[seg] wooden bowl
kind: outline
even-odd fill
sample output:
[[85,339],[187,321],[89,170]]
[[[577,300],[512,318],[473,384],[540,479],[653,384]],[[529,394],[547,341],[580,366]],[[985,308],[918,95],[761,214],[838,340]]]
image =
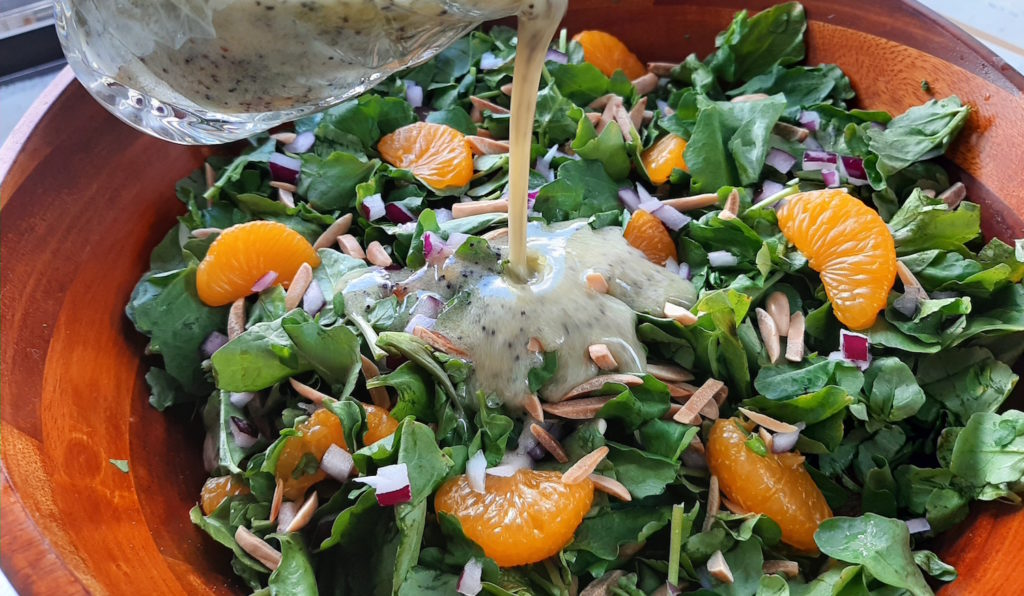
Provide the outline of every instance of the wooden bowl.
[[[65,70],[33,107],[0,152],[2,215],[0,258],[3,262],[0,403],[3,477],[0,510],[0,562],[10,581],[24,594],[133,593],[239,593],[243,586],[232,578],[225,551],[192,526],[187,514],[203,481],[200,421],[187,409],[165,416],[148,406],[142,336],[135,333],[122,311],[134,284],[147,267],[148,255],[182,209],[173,192],[174,182],[201,164],[207,150],[170,145],[136,132],[107,114]],[[862,105],[897,112],[929,99],[920,82],[926,79],[937,97],[956,93],[974,108],[967,127],[949,154],[972,199],[984,205],[984,233],[1007,240],[1024,235],[1024,201],[1017,157],[1024,144],[1024,79],[972,38],[914,2],[807,0],[809,63],[837,62],[851,77]],[[698,0],[575,1],[566,23],[571,29],[600,28],[617,34],[644,59],[682,59],[690,50],[705,55],[737,9],[767,7],[768,1],[723,0],[710,7]],[[1017,552],[1024,536],[1024,512],[1007,507],[975,505],[971,519],[939,546],[943,557],[957,566],[961,578],[944,589],[947,594],[1019,594],[1024,578]],[[121,473],[108,459],[129,459],[130,473]]]

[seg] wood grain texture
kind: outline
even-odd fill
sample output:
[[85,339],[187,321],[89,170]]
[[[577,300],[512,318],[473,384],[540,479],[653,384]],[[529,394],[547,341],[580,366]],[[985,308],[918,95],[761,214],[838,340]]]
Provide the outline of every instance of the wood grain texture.
[[[173,183],[199,165],[209,150],[174,146],[142,135],[108,115],[65,71],[0,151],[2,226],[0,230],[0,328],[0,452],[3,464],[0,486],[0,565],[22,594],[241,593],[245,590],[231,575],[226,552],[189,523],[187,514],[204,479],[199,451],[202,433],[197,415],[186,408],[164,416],[149,407],[143,375],[149,363],[141,356],[144,343],[124,316],[123,307],[154,246],[183,207],[173,196]],[[976,109],[950,156],[973,198],[984,205],[984,232],[1007,239],[1024,235],[1024,201],[1017,157],[1024,142],[1024,79],[963,33],[912,2],[808,0],[810,62],[837,62],[851,76],[863,105],[899,112],[926,99],[919,82],[926,78],[937,96],[957,93]],[[710,7],[696,0],[575,0],[566,22],[570,29],[603,28],[621,37],[644,59],[681,59],[692,50],[705,55],[736,9],[768,7],[769,1],[723,0]],[[1024,585],[1024,568],[1015,563],[1024,535],[1024,514],[1005,505],[976,506],[974,515],[937,547],[962,575],[943,594],[1011,594]],[[123,474],[107,460],[129,459],[131,472]]]

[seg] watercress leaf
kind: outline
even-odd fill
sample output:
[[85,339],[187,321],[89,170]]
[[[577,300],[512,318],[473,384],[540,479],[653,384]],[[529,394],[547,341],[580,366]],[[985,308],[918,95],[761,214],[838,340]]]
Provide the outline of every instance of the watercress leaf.
[[419,558],[427,514],[427,500],[421,500],[417,502],[401,504],[395,507],[395,520],[399,535],[399,541],[397,546],[392,583],[392,593],[399,591],[411,570],[416,564]]
[[421,340],[407,333],[391,332],[384,332],[379,335],[377,346],[393,355],[402,355],[414,362],[431,375],[441,386],[451,398],[456,399],[457,395],[455,388],[445,371],[432,355],[432,349]]
[[959,576],[954,567],[944,562],[933,552],[926,550],[919,550],[913,552],[914,559],[918,566],[932,577],[945,582],[949,582],[954,580]]
[[150,389],[149,403],[158,411],[162,411],[174,404],[196,401],[196,397],[185,392],[176,379],[160,367],[154,366],[149,369],[145,376],[146,381]]
[[552,84],[539,91],[536,106],[534,129],[537,135],[541,146],[545,147],[566,142],[573,137],[577,130],[577,121],[582,119],[583,110],[560,94],[557,85]]
[[543,186],[539,189],[534,208],[539,213],[549,222],[586,217],[600,213],[619,209],[618,186],[609,176],[600,162],[591,160],[568,160],[559,167],[557,179]]
[[604,167],[608,175],[615,181],[621,181],[628,177],[631,169],[631,163],[628,150],[618,123],[610,122],[599,135],[588,118],[581,118],[571,147],[582,158],[599,161]]
[[197,505],[191,509],[189,513],[191,521],[217,542],[230,549],[239,560],[247,567],[263,573],[270,572],[267,568],[243,550],[233,538],[238,525],[232,525],[229,518],[231,506],[233,499],[230,497],[222,502],[212,514],[204,516],[201,507]]
[[607,460],[612,463],[615,477],[620,482],[625,485],[634,499],[641,499],[650,496],[659,495],[663,493],[668,485],[674,482],[680,465],[679,462],[621,444],[612,442],[606,442],[609,449]]
[[954,422],[965,423],[975,412],[994,412],[1009,396],[1016,384],[1018,377],[1006,364],[995,359],[987,349],[978,347],[945,350],[939,353],[925,356],[918,361],[917,378],[927,396],[938,401],[954,415]]
[[529,370],[528,375],[528,384],[530,392],[536,394],[556,373],[558,360],[556,351],[544,352],[541,366],[535,367]]
[[1024,413],[1017,410],[1009,410],[1001,414],[978,412],[971,415],[966,424],[956,437],[949,466],[951,471],[966,482],[977,487],[987,484],[1020,483],[1024,475]]
[[322,327],[307,312],[297,309],[284,316],[281,323],[282,328],[293,343],[299,358],[309,363],[310,368],[332,387],[335,397],[345,397],[351,393],[361,369],[361,361],[359,352],[360,338],[347,327],[339,323],[327,328]]
[[598,414],[599,418],[619,420],[628,431],[637,430],[642,423],[662,418],[669,410],[671,399],[666,385],[652,376],[645,374],[643,385],[627,388],[602,407]]
[[340,512],[333,522],[330,536],[321,542],[318,551],[323,551],[340,544],[352,547],[358,545],[362,533],[373,531],[373,520],[378,509],[374,490],[366,490],[361,493],[353,504]]
[[752,78],[742,86],[728,92],[729,97],[759,93],[770,95],[781,94],[785,95],[787,107],[785,114],[788,118],[797,119],[802,108],[824,103],[834,103],[840,107],[844,106],[844,101],[853,98],[854,94],[848,78],[836,65],[830,64],[814,67],[793,66],[787,68],[777,65],[767,71]]
[[280,321],[255,324],[213,354],[211,360],[215,379],[219,388],[225,391],[242,392],[263,390],[296,374],[310,370],[311,366],[305,359],[300,356],[291,339],[282,327]]
[[591,64],[585,62],[580,64],[548,64],[547,68],[552,77],[554,83],[561,95],[576,104],[585,106],[598,97],[608,92],[609,80],[601,71]]
[[409,571],[404,581],[398,589],[397,596],[448,596],[457,593],[457,588],[459,576],[452,574],[417,566]]
[[684,158],[691,176],[691,189],[692,193],[713,192],[723,186],[735,186],[738,182],[739,176],[729,153],[727,143],[733,132],[727,123],[724,110],[713,104],[701,109],[692,130],[692,134],[684,152]]
[[745,406],[752,408],[783,421],[792,423],[803,422],[809,425],[822,421],[846,409],[855,400],[843,389],[834,385],[829,385],[817,391],[799,396],[790,398],[770,399],[766,397],[758,396],[743,402]]
[[872,129],[869,133],[869,145],[871,152],[878,155],[877,170],[884,176],[888,176],[908,166],[913,163],[942,155],[966,121],[970,111],[969,107],[963,105],[959,98],[952,96],[941,100],[931,100],[922,105],[911,108],[901,115],[896,117],[882,130]]
[[408,417],[400,423],[401,435],[396,434],[397,452],[397,462],[407,464],[412,496],[411,504],[415,505],[425,501],[445,478],[453,463],[438,447],[433,431],[427,426]]
[[707,64],[718,77],[728,82],[746,81],[776,65],[787,65],[803,60],[805,53],[803,35],[806,29],[806,16],[802,5],[796,1],[773,6],[751,17],[745,10],[736,14],[728,29],[716,37],[716,50],[707,60]]
[[472,120],[469,114],[461,106],[453,105],[442,109],[433,111],[428,114],[425,120],[426,122],[446,125],[459,131],[467,135],[475,135],[478,131],[477,126]]
[[321,211],[350,210],[355,205],[357,185],[368,180],[381,163],[377,159],[363,160],[350,153],[336,151],[323,158],[314,153],[301,154],[302,167],[298,188],[299,194],[307,199],[311,206]]
[[914,415],[921,408],[925,401],[925,393],[918,384],[912,371],[901,359],[894,357],[888,357],[874,360],[865,373],[865,389],[868,394],[868,408],[875,416],[886,421],[899,421]]
[[[569,551],[585,551],[605,561],[617,560],[620,547],[627,544],[643,542],[657,531],[667,526],[671,517],[671,506],[652,506],[647,503],[605,508],[584,519],[576,531],[573,541],[565,549]],[[583,570],[573,569],[577,573]]]
[[325,112],[316,130],[317,137],[334,143],[345,149],[358,151],[369,154],[375,153],[375,148],[380,137],[391,132],[400,127],[418,121],[410,105],[403,99],[395,97],[385,97],[374,93],[370,93],[334,106]]
[[646,451],[672,460],[677,461],[683,452],[690,444],[699,431],[699,427],[687,425],[665,420],[656,419],[647,421],[639,429],[641,444]]
[[316,596],[318,592],[316,579],[311,561],[300,534],[296,533],[288,534],[272,534],[271,537],[277,539],[280,544],[281,552],[281,562],[277,569],[272,572],[268,581],[269,592],[274,596]]
[[405,362],[392,372],[367,380],[367,388],[388,387],[394,389],[397,394],[397,401],[390,414],[394,418],[400,421],[409,416],[413,416],[419,420],[427,422],[435,422],[432,388],[433,385],[429,377],[419,366],[412,362]]
[[950,208],[943,200],[929,197],[916,188],[903,205],[889,221],[888,226],[894,240],[898,255],[904,255],[921,251],[936,249],[964,253],[968,251],[963,245],[980,236],[980,209],[977,204],[966,201],[961,202],[955,209]]
[[754,388],[768,399],[782,399],[817,391],[825,387],[828,383],[839,361],[820,358],[812,358],[800,363],[783,362],[777,365],[765,366],[760,369],[754,381]]
[[711,581],[716,593],[725,596],[748,596],[756,591],[762,577],[763,555],[760,543],[753,540],[739,541],[733,548],[723,554],[733,576],[733,580],[730,584],[722,582],[712,577]]

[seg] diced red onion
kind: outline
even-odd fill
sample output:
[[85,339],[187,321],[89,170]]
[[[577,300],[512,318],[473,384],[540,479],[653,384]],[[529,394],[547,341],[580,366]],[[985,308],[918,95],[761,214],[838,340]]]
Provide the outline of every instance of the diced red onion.
[[732,267],[738,265],[738,259],[733,253],[723,250],[709,252],[707,255],[708,261],[710,266],[715,268],[726,267]]
[[796,431],[783,433],[777,433],[772,436],[772,451],[775,453],[781,453],[791,451],[795,446],[799,438],[800,434],[799,430]]
[[305,131],[297,135],[294,141],[283,146],[282,150],[295,154],[307,153],[313,146],[315,142],[315,134],[311,131]]
[[351,454],[337,445],[331,444],[325,452],[320,463],[320,468],[329,476],[338,481],[343,483],[347,481],[355,468],[354,460]]
[[797,119],[803,127],[812,132],[814,132],[818,130],[820,126],[821,118],[817,112],[809,111],[802,111]]
[[842,358],[855,364],[863,370],[867,368],[871,361],[870,346],[869,338],[865,335],[853,332],[843,329],[840,333],[840,353]]
[[796,158],[786,152],[776,148],[772,148],[766,158],[765,163],[783,174],[790,172],[796,163]]
[[404,206],[398,203],[389,203],[385,205],[385,214],[388,220],[396,224],[408,223],[414,221],[415,219],[411,212]]
[[251,423],[244,419],[236,416],[230,416],[229,427],[235,442],[241,449],[248,449],[256,444],[259,435],[258,431]]
[[411,487],[407,485],[396,490],[383,493],[377,492],[376,496],[379,506],[393,506],[410,502],[412,497],[411,492]]
[[486,475],[487,461],[483,451],[477,451],[468,461],[466,465],[466,474],[471,488],[478,493],[483,493],[486,491],[485,480]]
[[682,278],[687,280],[691,280],[691,268],[688,262],[680,262],[679,265],[678,275]]
[[435,263],[436,261],[443,260],[446,256],[445,251],[447,247],[445,242],[437,233],[427,231],[423,235],[424,257],[428,262]]
[[433,210],[438,224],[444,223],[453,219],[453,214],[451,210],[447,208],[440,208]]
[[802,143],[807,150],[820,151],[824,151],[823,147],[816,139],[814,134],[810,134]]
[[541,157],[537,159],[534,170],[550,182],[555,179],[555,173],[551,170],[549,161],[546,161]]
[[808,150],[804,152],[802,167],[804,171],[819,171],[830,167],[834,169],[838,163],[838,158],[836,154],[823,151]]
[[432,329],[436,323],[436,319],[432,317],[429,317],[423,314],[416,314],[411,317],[404,330],[404,332],[411,334],[413,333],[416,327],[422,327],[426,329]]
[[505,61],[490,52],[484,52],[480,58],[480,69],[483,71],[488,71],[498,69],[504,65]]
[[682,594],[682,590],[677,586],[667,581],[665,583],[665,594],[668,596],[678,596]]
[[664,204],[652,213],[657,217],[672,231],[678,231],[692,221],[691,217],[682,213],[673,207],[668,206]]
[[256,394],[253,392],[231,392],[229,395],[229,401],[235,406],[240,408],[245,407],[253,398],[254,400]]
[[561,64],[568,64],[568,57],[565,53],[552,49],[547,52],[546,56],[546,60],[555,62]]
[[653,198],[642,199],[638,207],[639,210],[646,211],[653,214],[654,212],[662,207],[662,204],[660,200]]
[[665,117],[672,115],[672,111],[669,105],[666,101],[660,99],[656,101],[657,107]]
[[834,168],[823,168],[821,172],[824,184],[829,188],[835,188],[841,186],[841,181],[839,173]]
[[638,183],[637,182],[636,187],[637,193],[639,197],[641,203],[647,201],[656,200],[642,184]]
[[777,182],[770,180],[765,180],[760,191],[753,201],[754,205],[773,195],[784,190],[785,186]]
[[369,485],[375,489],[378,506],[391,506],[411,501],[411,490],[406,463],[400,463],[394,465],[386,466],[379,468],[376,475],[356,478],[353,481]]
[[445,303],[436,295],[431,293],[427,293],[420,296],[411,312],[414,315],[423,315],[430,318],[436,318],[440,313]]
[[631,188],[623,188],[618,191],[618,197],[628,211],[632,213],[640,206],[640,199],[636,190]]
[[311,316],[315,315],[325,306],[325,297],[318,283],[314,280],[309,286],[303,296],[302,301],[302,309]]
[[449,235],[446,242],[447,248],[451,253],[455,251],[470,238],[470,235],[459,232],[454,232]]
[[423,104],[424,96],[424,92],[423,88],[412,80],[405,80],[406,99],[412,108],[420,108]]
[[370,221],[374,221],[385,216],[386,210],[384,202],[380,194],[379,193],[372,195],[365,198],[362,203],[362,211],[364,216]]
[[214,331],[209,334],[200,347],[200,351],[203,356],[207,358],[211,357],[215,352],[225,345],[229,341],[226,335],[218,331]]
[[269,158],[268,163],[272,176],[275,181],[283,182],[293,184],[297,181],[301,168],[301,161],[283,154],[275,152]]
[[278,514],[278,522],[277,527],[279,532],[283,532],[292,522],[297,514],[299,507],[299,505],[293,501],[282,501]]
[[468,560],[465,565],[457,585],[457,593],[465,596],[475,596],[481,592],[482,588],[482,562],[476,558]]
[[251,291],[254,293],[258,293],[263,291],[274,285],[278,278],[278,272],[270,270],[265,274],[252,286]]
[[490,475],[504,477],[510,477],[517,471],[521,469],[532,469],[534,460],[524,453],[512,452],[507,452],[503,457],[502,462],[497,466],[487,468],[486,473]]
[[869,122],[869,128],[876,130],[882,131],[886,130],[887,126],[884,124],[877,122]]
[[664,267],[670,272],[678,274],[679,270],[679,265],[675,258],[670,257],[665,261]]
[[867,174],[863,164],[863,160],[856,157],[840,156],[840,169],[844,172],[847,179],[852,185],[861,186],[868,184]]
[[931,527],[926,518],[913,518],[905,521],[910,534],[926,533],[931,531]]

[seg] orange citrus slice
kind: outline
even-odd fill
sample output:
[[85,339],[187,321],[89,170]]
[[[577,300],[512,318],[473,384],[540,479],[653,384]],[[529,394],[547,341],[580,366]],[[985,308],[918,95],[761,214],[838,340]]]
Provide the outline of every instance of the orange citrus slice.
[[423,122],[418,122],[400,128],[382,138],[377,148],[382,158],[394,167],[409,170],[420,180],[434,189],[458,188],[468,184],[473,174],[473,158],[469,143],[461,132],[445,125]]
[[647,211],[638,210],[633,213],[623,235],[629,244],[643,252],[648,259],[656,264],[663,265],[670,258],[678,260],[678,255],[676,246],[668,231],[659,219]]
[[630,80],[636,79],[646,73],[646,69],[634,53],[630,51],[624,43],[614,36],[603,31],[595,30],[588,30],[577,33],[572,39],[582,46],[586,62],[590,63],[607,76],[611,77],[616,70],[622,70]]
[[205,515],[209,515],[213,513],[227,497],[243,494],[247,494],[250,492],[248,487],[243,483],[236,481],[234,477],[230,476],[213,477],[209,478],[204,484],[201,490],[201,507]]
[[668,181],[673,169],[687,170],[684,154],[687,142],[679,136],[672,134],[668,134],[657,141],[642,153],[641,160],[648,177],[652,183],[659,185]]

